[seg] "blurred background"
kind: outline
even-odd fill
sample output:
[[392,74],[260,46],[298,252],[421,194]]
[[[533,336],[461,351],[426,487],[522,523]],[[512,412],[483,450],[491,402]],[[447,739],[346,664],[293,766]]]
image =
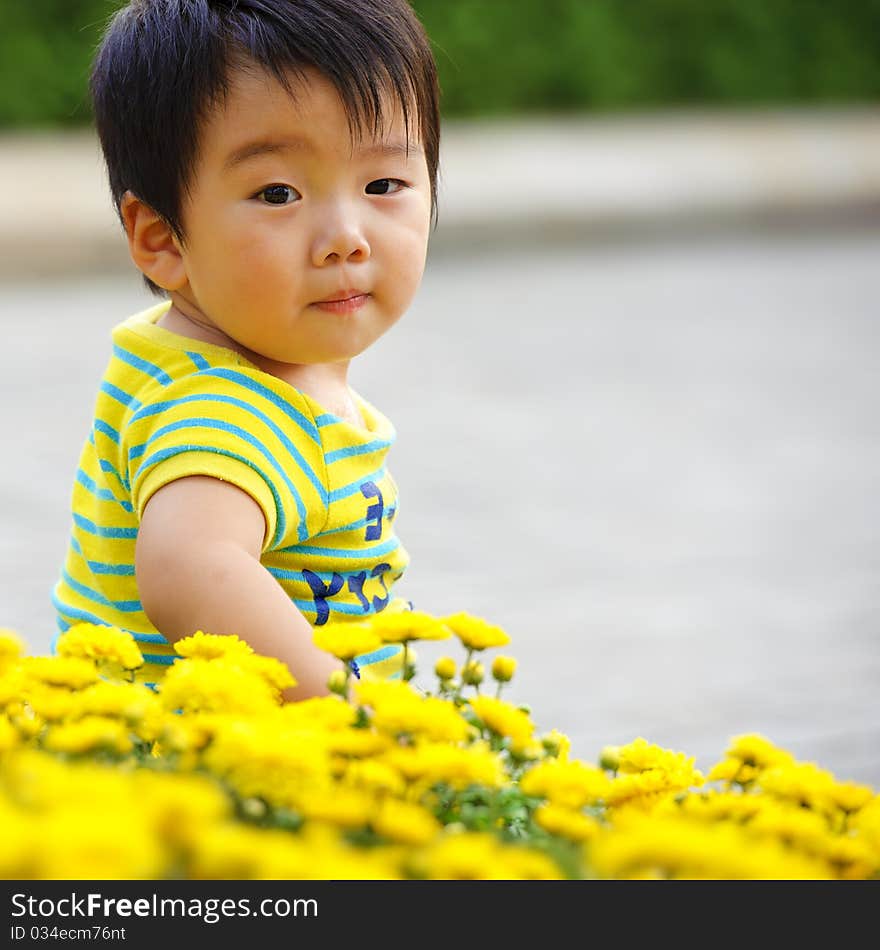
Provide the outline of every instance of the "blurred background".
[[[877,295],[880,249],[880,0],[418,0],[413,4],[434,42],[443,93],[440,205],[424,282],[409,315],[353,366],[352,384],[393,418],[399,435],[390,460],[402,494],[399,530],[413,562],[400,590],[430,613],[468,610],[506,628],[519,666],[507,697],[530,704],[538,727],[568,733],[576,756],[593,761],[602,745],[643,738],[694,756],[708,770],[735,734],[758,731],[801,758],[880,789],[880,457]],[[0,493],[0,624],[17,630],[34,654],[46,652],[55,626],[50,596],[69,531],[69,494],[114,324],[151,301],[131,263],[110,202],[86,94],[89,62],[107,16],[121,4],[110,0],[0,0],[0,327],[4,348]],[[421,646],[419,681],[430,686],[433,659],[455,649],[444,643]]]

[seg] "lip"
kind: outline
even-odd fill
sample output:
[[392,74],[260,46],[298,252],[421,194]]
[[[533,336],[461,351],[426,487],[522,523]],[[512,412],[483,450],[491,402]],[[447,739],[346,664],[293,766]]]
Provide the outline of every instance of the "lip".
[[333,296],[312,303],[317,307],[328,312],[343,313],[355,312],[367,302],[369,294],[357,289],[346,289],[336,292]]

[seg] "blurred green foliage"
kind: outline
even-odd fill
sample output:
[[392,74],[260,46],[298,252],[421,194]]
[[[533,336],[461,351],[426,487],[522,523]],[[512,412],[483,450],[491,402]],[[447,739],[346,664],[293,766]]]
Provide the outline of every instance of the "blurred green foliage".
[[[434,43],[443,93],[443,112],[446,117],[546,112],[599,111],[687,106],[790,104],[875,101],[880,93],[880,0],[411,0]],[[122,0],[0,0],[0,126],[79,125],[89,121],[88,74],[90,60],[105,21]]]

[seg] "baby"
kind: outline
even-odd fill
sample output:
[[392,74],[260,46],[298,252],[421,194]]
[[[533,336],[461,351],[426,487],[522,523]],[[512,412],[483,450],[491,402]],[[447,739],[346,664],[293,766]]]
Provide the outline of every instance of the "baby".
[[[407,0],[132,0],[110,20],[94,60],[90,87],[112,195],[127,238],[131,258],[160,302],[118,323],[73,487],[71,540],[53,598],[60,633],[82,621],[131,631],[146,658],[138,678],[155,686],[176,657],[174,642],[197,631],[240,636],[257,652],[283,660],[298,683],[284,692],[286,702],[327,693],[327,679],[340,662],[312,644],[313,628],[411,606],[393,593],[409,559],[396,535],[397,487],[385,464],[396,433],[388,418],[348,385],[349,363],[393,327],[410,306],[422,278],[435,209],[439,150],[439,88],[429,40]],[[365,676],[399,676],[401,649],[391,646],[356,658],[354,669]]]

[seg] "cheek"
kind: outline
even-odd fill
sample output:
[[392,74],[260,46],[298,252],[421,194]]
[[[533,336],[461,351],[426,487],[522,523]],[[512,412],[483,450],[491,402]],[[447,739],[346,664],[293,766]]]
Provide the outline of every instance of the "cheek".
[[412,297],[422,277],[425,265],[429,230],[429,224],[413,214],[399,222],[399,227],[390,230],[388,239],[385,243],[388,264],[387,271],[392,278],[391,289],[395,296]]

